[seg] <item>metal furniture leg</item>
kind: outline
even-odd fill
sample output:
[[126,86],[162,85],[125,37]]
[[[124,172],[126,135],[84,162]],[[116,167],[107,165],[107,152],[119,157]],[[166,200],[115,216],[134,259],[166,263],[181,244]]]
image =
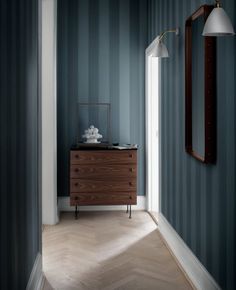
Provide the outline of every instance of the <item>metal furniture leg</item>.
[[78,219],[78,206],[76,204],[75,209],[75,219]]
[[130,205],[129,218],[130,220],[131,218],[131,205]]
[[128,213],[128,204],[127,207],[126,213]]

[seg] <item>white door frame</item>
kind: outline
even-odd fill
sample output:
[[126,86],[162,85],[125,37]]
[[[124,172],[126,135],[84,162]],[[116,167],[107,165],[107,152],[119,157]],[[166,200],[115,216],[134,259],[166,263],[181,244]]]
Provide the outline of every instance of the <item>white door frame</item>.
[[[157,103],[155,104],[158,108],[158,128],[154,129],[154,116],[153,103],[151,86],[150,67],[151,59],[153,51],[158,41],[158,35],[151,44],[147,48],[145,52],[145,102],[146,110],[145,114],[146,132],[146,188],[147,206],[147,210],[158,213],[160,210],[160,190],[161,186],[160,171],[160,134],[160,120],[161,122],[160,113],[161,113],[160,108],[160,73],[157,72],[158,76],[157,80],[158,98]],[[154,130],[157,138],[158,138],[158,163],[157,165],[158,175],[155,179],[153,175],[153,170],[154,166],[152,157],[154,148],[153,147],[153,134]],[[159,71],[160,64],[160,60],[156,59],[158,65],[157,70]],[[158,192],[156,193],[153,192],[153,187],[157,188]]]
[[57,36],[57,0],[42,0],[42,220],[43,224],[55,225],[58,221],[57,196],[57,108],[56,85],[56,80],[57,56],[56,52]]

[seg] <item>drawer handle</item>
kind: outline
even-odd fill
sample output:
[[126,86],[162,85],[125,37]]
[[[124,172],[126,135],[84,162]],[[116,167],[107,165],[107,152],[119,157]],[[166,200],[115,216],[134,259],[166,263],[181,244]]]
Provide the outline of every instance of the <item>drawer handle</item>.
[[129,182],[129,185],[132,186],[134,184],[131,182]]
[[75,156],[76,159],[79,159],[79,155],[77,153]]
[[129,157],[132,158],[133,156],[133,154],[129,154]]
[[75,197],[75,200],[79,200],[79,197]]
[[132,172],[134,171],[133,168],[130,168],[129,171]]
[[77,168],[76,167],[75,172],[79,172],[79,169]]
[[78,186],[78,183],[73,184],[76,186]]
[[129,199],[132,199],[132,196],[129,196]]

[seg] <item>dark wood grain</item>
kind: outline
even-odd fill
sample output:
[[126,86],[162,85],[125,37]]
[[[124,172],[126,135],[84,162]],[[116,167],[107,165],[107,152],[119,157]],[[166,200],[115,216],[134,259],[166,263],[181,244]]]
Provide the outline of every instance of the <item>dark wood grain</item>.
[[81,150],[73,151],[75,150],[71,151],[71,164],[124,164],[131,164],[131,163],[135,164],[137,161],[137,151],[135,150],[87,150],[89,151]]
[[71,179],[70,184],[71,193],[72,192],[115,192],[113,191],[121,192],[132,191],[136,191],[136,179],[119,179],[103,178],[102,180],[90,179]]
[[85,193],[71,193],[71,195],[70,202],[71,206],[80,205],[125,205],[129,204],[133,205],[137,203],[137,199],[136,192],[123,192],[105,193],[96,194],[98,193],[92,193],[88,194],[87,192]]
[[122,164],[106,165],[94,164],[93,166],[89,165],[81,165],[75,164],[77,165],[71,165],[70,170],[70,177],[73,178],[96,178],[98,179],[111,177],[112,178],[116,178],[125,177],[129,178],[131,177],[136,178],[137,171],[136,164]]
[[137,198],[136,194],[137,186],[137,150],[126,150],[122,151],[118,150],[71,150],[70,155],[70,204],[72,205],[132,205],[137,203]]

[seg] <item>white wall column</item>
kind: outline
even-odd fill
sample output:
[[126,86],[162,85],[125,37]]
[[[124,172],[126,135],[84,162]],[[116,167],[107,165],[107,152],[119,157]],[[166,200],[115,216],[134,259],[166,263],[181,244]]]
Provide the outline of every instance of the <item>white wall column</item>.
[[43,224],[55,224],[58,222],[57,199],[57,138],[56,125],[57,111],[56,88],[56,62],[57,18],[57,0],[42,0],[42,220]]

